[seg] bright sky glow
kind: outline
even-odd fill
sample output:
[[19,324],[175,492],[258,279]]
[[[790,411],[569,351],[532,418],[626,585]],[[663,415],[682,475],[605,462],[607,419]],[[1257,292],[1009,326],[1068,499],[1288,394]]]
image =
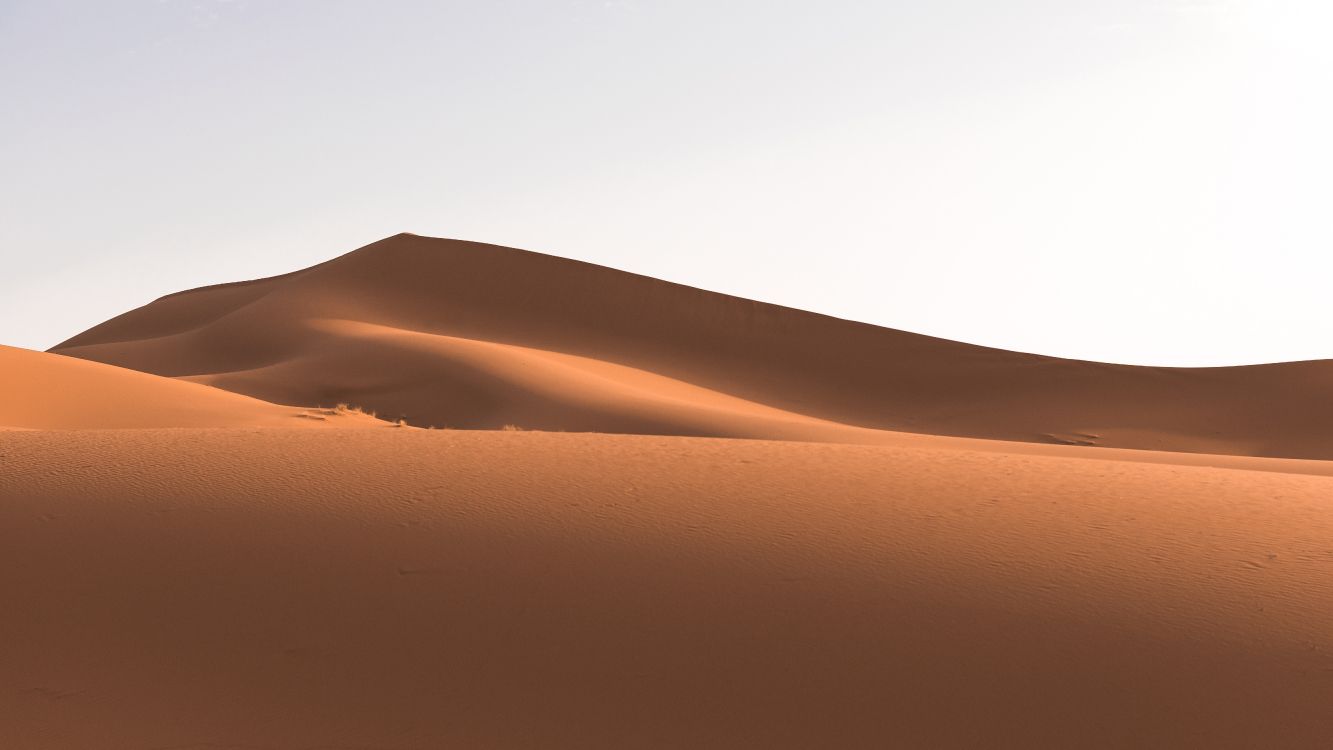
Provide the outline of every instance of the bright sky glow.
[[1333,44],[1333,4],[1314,0],[980,0],[821,2],[662,0],[487,0],[443,2],[144,0],[123,3],[9,0],[0,14],[0,343],[42,349],[128,308],[183,288],[292,271],[401,230],[521,246],[743,296],[975,343],[1072,357],[1147,364],[1210,365],[1333,357]]

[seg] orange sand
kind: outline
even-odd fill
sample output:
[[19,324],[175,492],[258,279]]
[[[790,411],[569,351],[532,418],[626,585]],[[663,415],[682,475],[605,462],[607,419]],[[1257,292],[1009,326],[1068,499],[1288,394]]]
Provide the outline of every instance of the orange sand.
[[[991,350],[743,300],[576,262],[494,246],[399,235],[303,272],[175,294],[90,329],[48,354],[0,347],[0,745],[28,750],[256,749],[797,748],[1326,748],[1333,731],[1333,461],[1333,362],[1190,370],[1115,366]],[[423,427],[536,427],[575,433],[323,428],[386,426],[372,417],[327,409],[342,401]]]
[[110,429],[167,427],[342,426],[381,426],[385,424],[360,414],[327,415],[316,411],[284,407],[213,388],[73,358],[0,345],[0,429]]
[[1103,460],[965,450],[601,435],[403,430],[216,430],[17,432],[1,435],[0,572],[0,746],[19,748],[625,748],[1320,748],[1333,732],[1333,477]]
[[61,353],[207,384],[277,403],[308,407],[348,401],[419,426],[496,429],[505,424],[552,430],[824,440],[838,426],[1007,440],[1207,453],[1333,459],[1333,361],[1243,367],[1191,369],[1105,365],[988,349],[731,297],[575,261],[478,243],[397,235],[320,265],[289,275],[178,293],[101,324],[55,348]]

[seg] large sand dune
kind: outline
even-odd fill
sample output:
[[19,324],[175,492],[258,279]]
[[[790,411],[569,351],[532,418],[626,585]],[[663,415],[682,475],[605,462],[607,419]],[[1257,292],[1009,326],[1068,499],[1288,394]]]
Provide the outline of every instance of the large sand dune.
[[[1199,370],[1115,366],[999,351],[829,318],[519,250],[400,235],[296,274],[175,294],[88,330],[48,354],[0,347],[0,749],[53,750],[172,748],[373,748],[377,750],[625,748],[1326,748],[1333,725],[1333,461],[1333,370],[1331,361]],[[344,401],[422,426],[501,427],[668,435],[285,427],[385,426],[371,417],[323,409]]]
[[576,748],[1015,748],[1325,748],[1333,727],[1333,478],[1290,473],[1276,460],[1263,471],[1100,460],[1101,450],[1070,458],[906,445],[887,447],[657,437],[384,429],[380,430],[181,430],[0,434],[0,666],[0,746],[27,750],[181,748],[374,748],[381,750]]
[[485,244],[397,235],[312,268],[279,277],[199,289],[167,297],[94,327],[55,348],[59,353],[191,380],[281,404],[307,407],[348,401],[421,426],[496,428],[506,424],[554,430],[825,440],[867,440],[862,428],[1010,440],[1262,456],[1333,459],[1333,361],[1225,368],[1187,369],[1109,365],[988,349],[726,296],[575,261]]

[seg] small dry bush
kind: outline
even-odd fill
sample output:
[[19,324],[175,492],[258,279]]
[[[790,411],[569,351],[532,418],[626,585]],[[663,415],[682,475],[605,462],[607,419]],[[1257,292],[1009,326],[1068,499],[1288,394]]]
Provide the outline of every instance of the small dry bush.
[[337,403],[331,413],[338,415],[347,415],[352,414],[369,416],[373,418],[377,416],[375,411],[368,411],[358,406],[352,406],[346,403]]

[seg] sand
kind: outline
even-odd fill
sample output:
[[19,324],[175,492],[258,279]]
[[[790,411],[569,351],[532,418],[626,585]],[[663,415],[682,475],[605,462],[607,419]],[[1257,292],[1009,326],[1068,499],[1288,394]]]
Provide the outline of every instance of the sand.
[[168,427],[358,427],[385,426],[367,415],[283,407],[219,389],[63,356],[0,345],[0,429],[118,429]]
[[1307,362],[1246,367],[1190,369],[1110,365],[988,349],[713,293],[585,263],[510,248],[402,234],[287,276],[199,289],[169,296],[101,324],[55,347],[61,353],[207,384],[277,403],[303,406],[352,402],[419,426],[496,429],[506,424],[552,430],[787,439],[825,439],[810,423],[954,436],[1111,447],[1319,459],[1333,458],[1333,361]]
[[[101,324],[46,353],[0,348],[0,749],[55,750],[177,748],[342,750],[716,748],[1326,748],[1333,733],[1333,467],[1333,361],[1206,369],[1126,367],[986,349],[721,295],[574,261],[491,245],[399,235],[301,272],[174,294]],[[373,410],[388,421],[333,407],[340,402]]]
[[0,600],[0,746],[22,748],[808,748],[1255,748],[1324,748],[1333,728],[1333,477],[1109,460],[966,450],[633,436],[407,430],[188,429],[131,431],[17,432],[0,435]]

